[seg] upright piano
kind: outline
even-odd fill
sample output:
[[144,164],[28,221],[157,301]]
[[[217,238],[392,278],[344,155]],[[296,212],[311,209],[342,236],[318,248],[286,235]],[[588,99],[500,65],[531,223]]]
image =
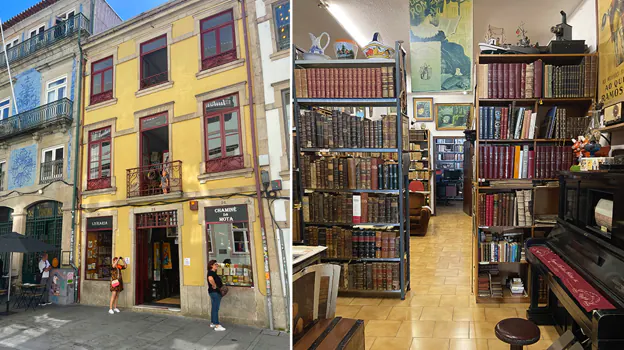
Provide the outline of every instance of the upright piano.
[[[525,243],[526,258],[531,265],[530,279],[531,301],[526,317],[539,325],[554,325],[560,333],[570,330],[585,349],[603,350],[610,349],[624,349],[624,173],[606,172],[562,172],[559,179],[559,206],[557,222],[552,231],[545,237],[528,239]],[[545,305],[540,303],[540,281],[548,286]]]

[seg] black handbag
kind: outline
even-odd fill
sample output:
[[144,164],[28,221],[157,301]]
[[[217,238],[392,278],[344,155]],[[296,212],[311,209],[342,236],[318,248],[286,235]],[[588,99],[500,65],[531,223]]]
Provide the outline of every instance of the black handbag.
[[224,285],[219,288],[219,291],[222,297],[224,297],[229,291],[228,287]]

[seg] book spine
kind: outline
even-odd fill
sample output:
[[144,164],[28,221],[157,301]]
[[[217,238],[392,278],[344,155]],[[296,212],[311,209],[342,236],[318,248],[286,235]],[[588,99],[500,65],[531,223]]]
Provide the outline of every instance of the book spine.
[[507,63],[502,64],[503,68],[502,81],[503,79],[503,98],[507,99],[513,97],[514,90],[515,84],[515,79],[512,74],[513,70],[511,68],[511,64]]

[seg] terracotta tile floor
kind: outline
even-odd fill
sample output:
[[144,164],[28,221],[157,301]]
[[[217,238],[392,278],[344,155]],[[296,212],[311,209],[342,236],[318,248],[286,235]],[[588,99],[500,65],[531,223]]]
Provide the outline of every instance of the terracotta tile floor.
[[[438,214],[430,220],[428,232],[425,237],[411,237],[411,290],[407,295],[405,300],[373,298],[338,298],[336,315],[340,316],[365,320],[366,349],[381,349],[482,350],[509,349],[509,345],[503,343],[497,339],[494,333],[494,327],[499,320],[511,317],[524,317],[528,304],[477,304],[471,293],[471,218],[463,213],[460,204],[438,208]],[[546,350],[558,336],[553,327],[541,327],[542,339],[537,343],[524,349],[532,350]]]

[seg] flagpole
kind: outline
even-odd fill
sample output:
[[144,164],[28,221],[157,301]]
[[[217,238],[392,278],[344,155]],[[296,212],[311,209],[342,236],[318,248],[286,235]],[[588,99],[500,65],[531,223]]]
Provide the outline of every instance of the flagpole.
[[9,79],[13,100],[16,115],[17,114],[19,114],[18,108],[15,96],[14,88],[13,84],[12,79],[10,68],[5,41],[2,22],[1,17],[0,20],[0,32],[2,39],[2,43],[4,50],[5,62],[6,62]]

